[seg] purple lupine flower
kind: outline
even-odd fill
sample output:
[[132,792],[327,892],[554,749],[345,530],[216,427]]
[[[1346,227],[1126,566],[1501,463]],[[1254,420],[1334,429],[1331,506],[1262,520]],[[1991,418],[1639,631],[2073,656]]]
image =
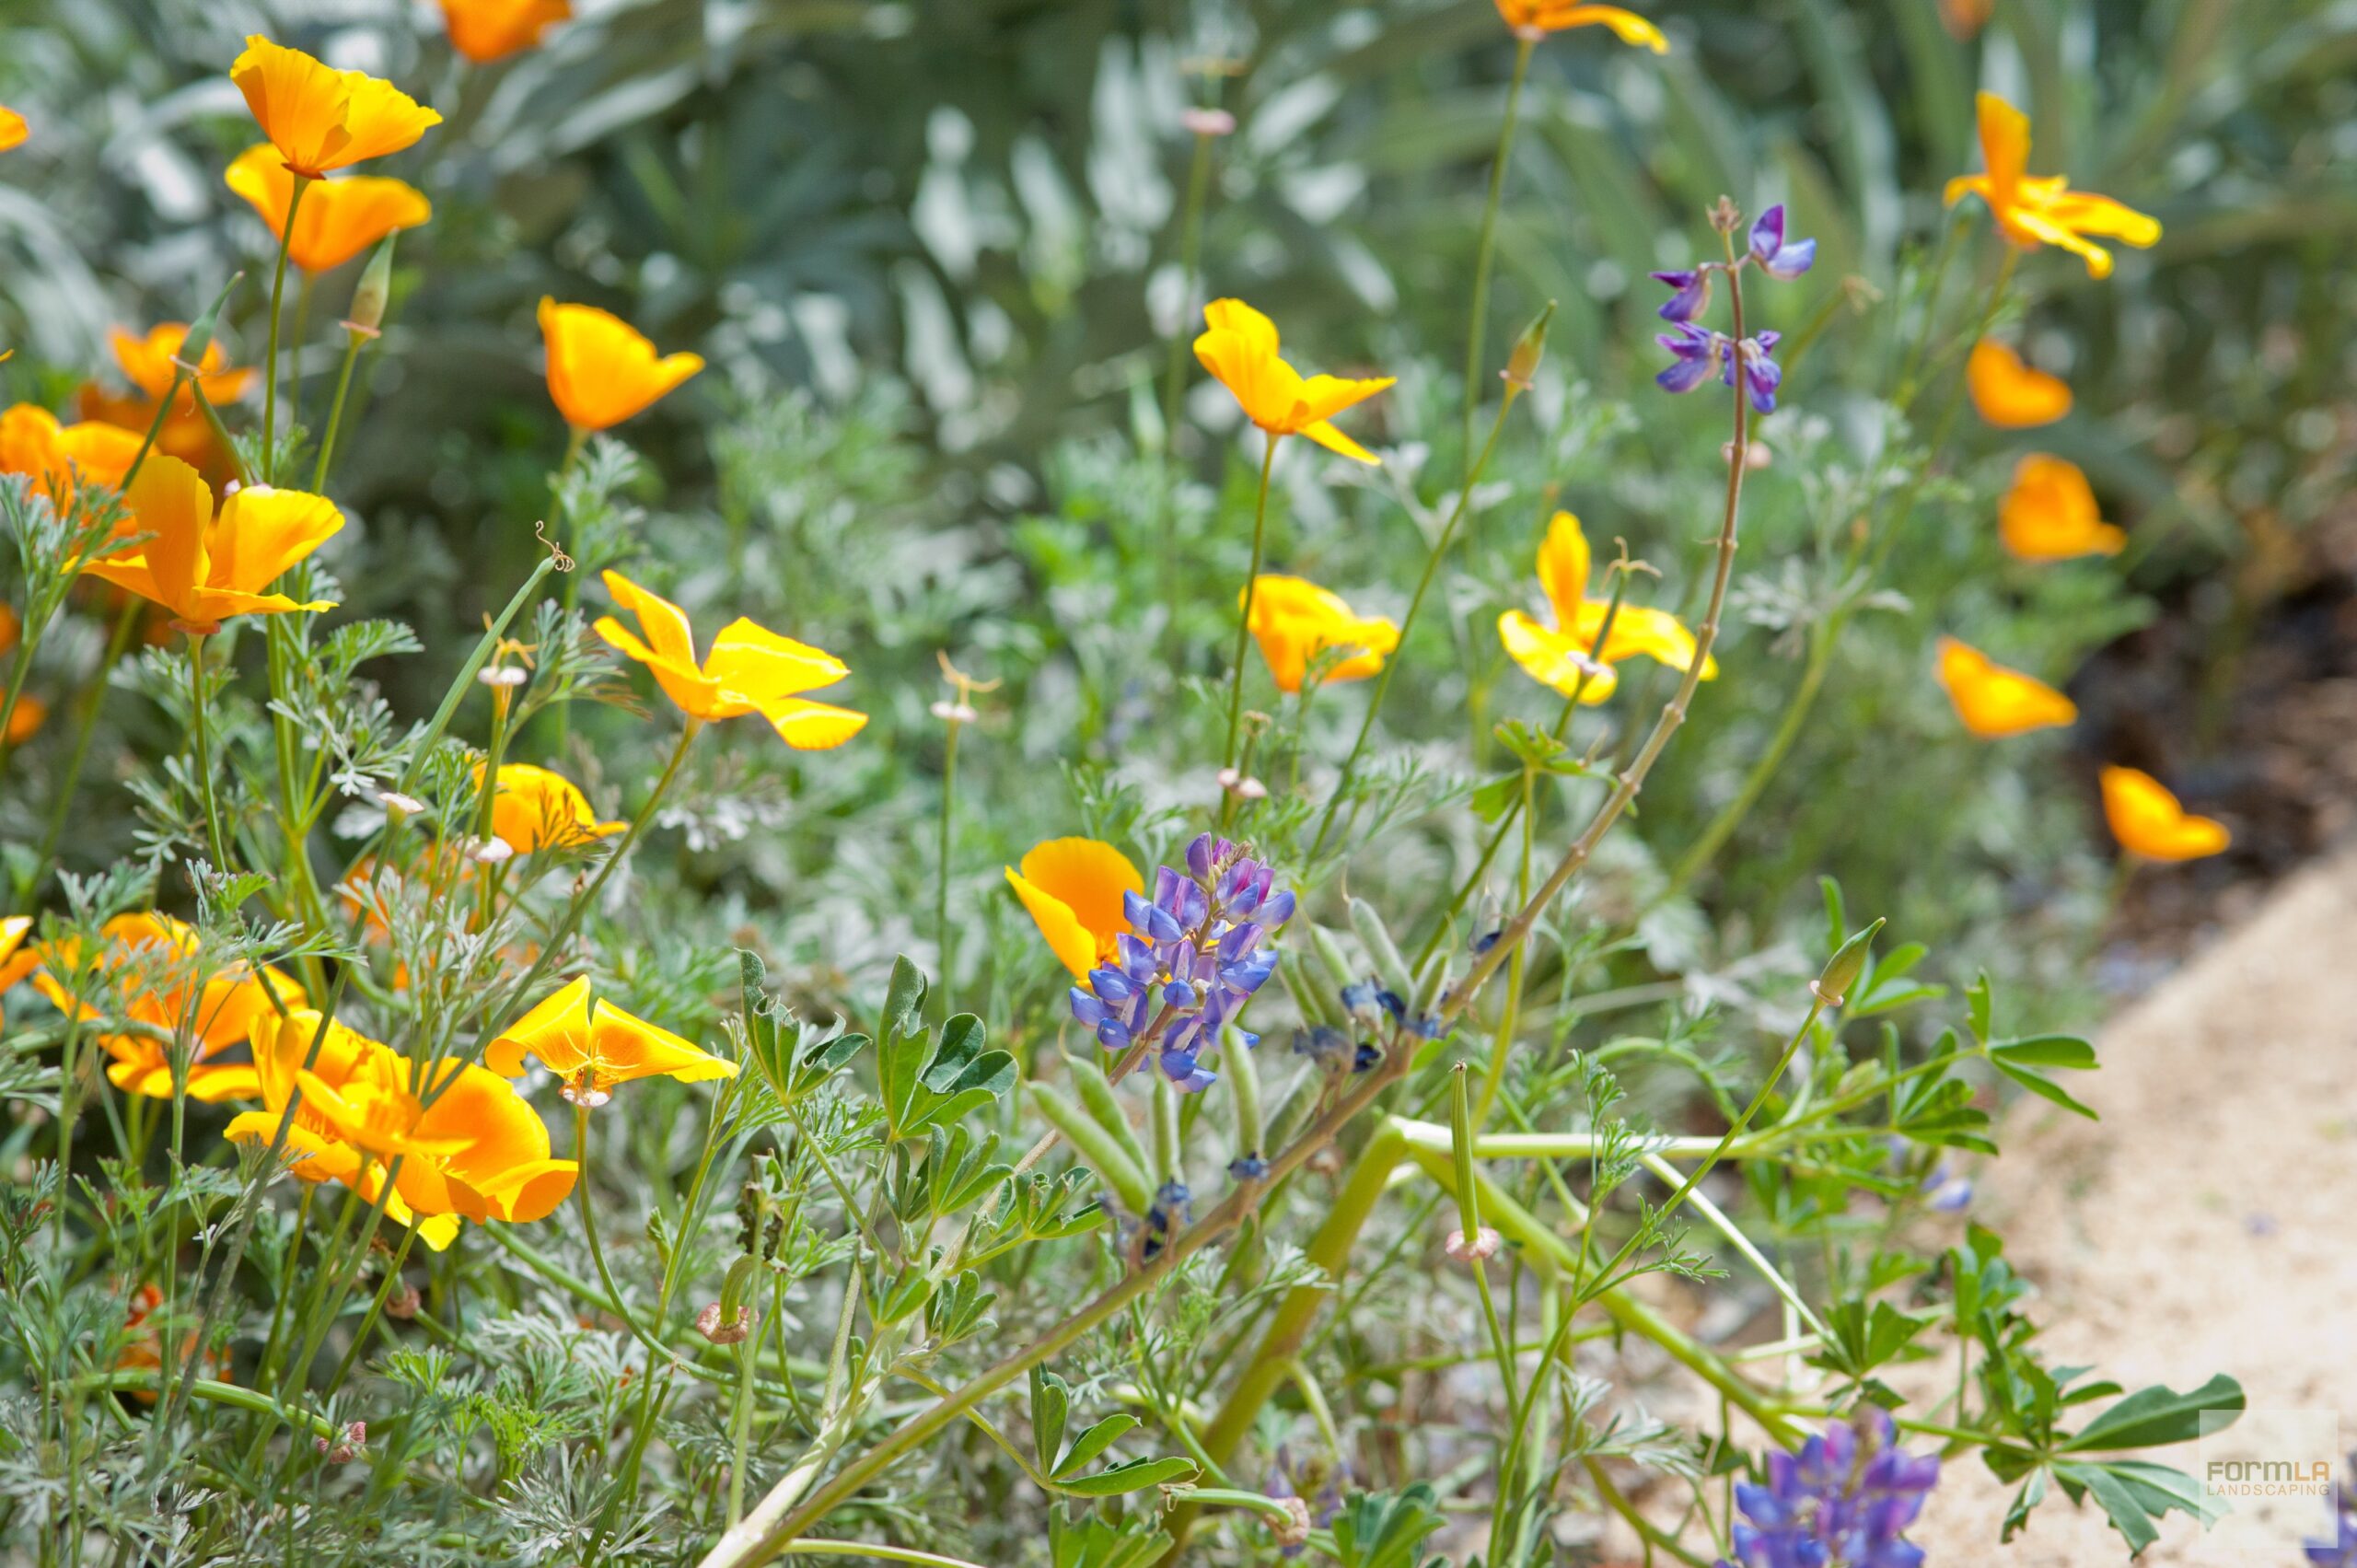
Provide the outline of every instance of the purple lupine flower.
[[[2334,1532],[2330,1539],[2304,1540],[2303,1554],[2315,1568],[2357,1568],[2357,1492],[2348,1483],[2336,1483],[2334,1490]],[[2357,1454],[2350,1456],[2351,1476],[2357,1479]]]
[[[1071,1014],[1110,1051],[1129,1051],[1152,1031],[1158,1069],[1180,1089],[1197,1093],[1217,1078],[1200,1060],[1273,973],[1280,956],[1266,947],[1266,939],[1293,917],[1297,904],[1292,890],[1276,890],[1274,870],[1227,841],[1204,833],[1188,846],[1185,870],[1157,867],[1151,899],[1134,892],[1124,895],[1124,913],[1132,930],[1117,938],[1113,960],[1089,972],[1087,985],[1070,992]],[[1260,1037],[1238,1030],[1249,1048]]]
[[1673,355],[1673,363],[1656,376],[1657,385],[1675,394],[1693,390],[1720,371],[1729,340],[1722,333],[1682,321],[1675,331],[1658,335],[1655,342]]
[[1748,243],[1749,257],[1770,276],[1782,281],[1790,281],[1807,272],[1814,263],[1817,243],[1814,239],[1785,241],[1786,218],[1784,206],[1780,203],[1762,213],[1750,232]]
[[1711,297],[1711,273],[1706,267],[1686,270],[1654,272],[1651,276],[1674,290],[1673,296],[1660,307],[1658,313],[1663,319],[1678,323],[1691,322],[1707,308]]
[[1975,1194],[1975,1185],[1969,1178],[1954,1175],[1944,1162],[1935,1167],[1926,1178],[1922,1185],[1928,1196],[1928,1205],[1934,1211],[1945,1213],[1959,1213],[1970,1206]]
[[1887,1411],[1868,1405],[1847,1423],[1832,1422],[1822,1435],[1809,1438],[1798,1453],[1774,1452],[1767,1457],[1768,1485],[1737,1482],[1735,1497],[1744,1518],[1733,1526],[1734,1563],[1722,1559],[1718,1568],[1908,1568],[1921,1565],[1925,1552],[1902,1538],[1940,1478],[1937,1455],[1909,1456],[1897,1446],[1895,1429]]
[[1267,1177],[1271,1168],[1269,1163],[1260,1151],[1256,1150],[1233,1159],[1226,1168],[1232,1179],[1240,1183],[1263,1179]]

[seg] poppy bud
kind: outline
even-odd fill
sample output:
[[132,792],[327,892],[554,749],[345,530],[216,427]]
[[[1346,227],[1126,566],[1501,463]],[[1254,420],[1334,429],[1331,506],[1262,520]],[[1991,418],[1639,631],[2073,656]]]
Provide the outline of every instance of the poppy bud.
[[1813,991],[1824,1006],[1830,1008],[1841,1005],[1848,991],[1863,971],[1868,958],[1872,942],[1886,922],[1879,916],[1867,927],[1849,937],[1830,958],[1812,986]]
[[1556,308],[1552,300],[1518,338],[1510,354],[1508,365],[1502,376],[1513,390],[1527,390],[1543,356],[1547,331]]
[[182,337],[179,352],[175,357],[189,367],[200,366],[211,346],[218,318],[230,294],[242,280],[243,273],[234,274],[207,310],[189,326]]
[[393,245],[393,238],[389,235],[377,247],[363,273],[354,295],[350,313],[345,324],[350,329],[372,336],[378,332],[389,301]]

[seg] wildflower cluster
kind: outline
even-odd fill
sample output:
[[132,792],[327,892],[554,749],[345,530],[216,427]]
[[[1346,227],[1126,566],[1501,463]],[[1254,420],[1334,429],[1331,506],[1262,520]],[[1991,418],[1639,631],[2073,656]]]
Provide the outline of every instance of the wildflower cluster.
[[1824,1434],[1809,1437],[1797,1453],[1775,1452],[1767,1456],[1768,1484],[1736,1483],[1736,1503],[1745,1517],[1733,1527],[1735,1560],[1743,1568],[1919,1568],[1925,1553],[1903,1537],[1941,1477],[1937,1455],[1909,1456],[1897,1446],[1895,1424],[1887,1411],[1869,1405],[1852,1422],[1829,1423]]
[[1739,370],[1752,405],[1762,413],[1773,412],[1783,374],[1771,356],[1782,335],[1770,330],[1738,339],[1696,323],[1711,300],[1713,276],[1752,266],[1778,281],[1796,280],[1813,267],[1817,243],[1813,239],[1787,240],[1785,210],[1780,203],[1762,213],[1751,228],[1746,250],[1730,261],[1704,262],[1692,269],[1657,272],[1652,275],[1675,292],[1657,312],[1675,328],[1655,340],[1672,354],[1674,363],[1656,377],[1657,385],[1673,393],[1689,392],[1716,375],[1724,386],[1734,388]]
[[[1279,956],[1267,942],[1295,912],[1295,893],[1274,889],[1274,871],[1227,840],[1206,832],[1190,843],[1184,874],[1168,866],[1157,867],[1152,899],[1133,890],[1124,893],[1121,911],[1130,928],[1115,939],[1113,956],[1070,991],[1071,1012],[1110,1052],[1154,1050],[1159,1071],[1188,1093],[1205,1089],[1217,1078],[1200,1060],[1274,971]],[[1258,1035],[1238,1031],[1247,1047],[1258,1045]]]

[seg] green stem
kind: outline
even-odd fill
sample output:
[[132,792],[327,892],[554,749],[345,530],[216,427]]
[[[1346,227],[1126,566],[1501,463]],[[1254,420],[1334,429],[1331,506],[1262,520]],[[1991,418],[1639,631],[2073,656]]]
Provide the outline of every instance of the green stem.
[[190,633],[188,638],[192,696],[192,740],[194,768],[198,775],[204,815],[215,874],[226,877],[230,871],[215,790],[207,722],[207,701],[203,666],[204,634]]
[[[953,950],[948,917],[948,886],[952,855],[952,839],[956,793],[956,770],[961,722],[954,714],[947,721],[937,836],[937,857],[935,899],[937,963],[941,982],[937,989],[945,1016],[953,978]],[[962,688],[955,701],[964,703]]]
[[[566,451],[552,482],[550,525],[552,529],[563,522],[563,499],[566,484],[576,469],[582,450],[590,433],[585,426],[570,426]],[[562,757],[569,737],[570,703],[558,703],[553,718],[552,755]],[[568,571],[560,588],[560,603],[569,618],[577,606],[579,573]]]
[[[1518,116],[1519,101],[1535,46],[1535,39],[1526,36],[1518,38],[1504,113],[1493,155],[1491,175],[1477,245],[1464,375],[1461,450],[1469,457],[1472,451],[1475,415],[1480,401],[1480,382],[1490,279],[1493,261],[1495,229]],[[1472,481],[1469,472],[1465,483],[1469,490]]]
[[366,346],[377,334],[347,324],[347,343],[324,432],[315,462],[311,489],[316,494],[323,494],[336,447],[344,409],[357,361]]
[[87,760],[110,674],[124,655],[139,621],[141,599],[126,593],[95,676],[80,704],[74,746],[36,860],[35,890],[58,846]]
[[275,415],[278,373],[281,305],[293,230],[310,177],[291,170],[293,183],[275,269],[270,304],[268,338],[265,360],[265,405],[261,458],[264,482],[275,482]]
[[[1242,708],[1241,702],[1249,641],[1251,618],[1264,552],[1266,517],[1273,464],[1282,436],[1274,431],[1265,433],[1267,445],[1260,477],[1249,571],[1241,603],[1232,661],[1231,696],[1223,756],[1223,769],[1235,767]],[[1221,810],[1224,820],[1234,800],[1233,792],[1224,792]]]
[[[1471,496],[1494,451],[1520,389],[1509,379],[1493,425],[1426,561],[1399,627],[1398,646],[1403,650],[1441,563],[1468,511]],[[1385,660],[1352,748],[1345,760],[1306,860],[1314,861],[1324,845],[1382,708],[1399,660],[1396,656]]]
[[1178,636],[1179,553],[1174,503],[1177,480],[1178,442],[1190,320],[1195,308],[1202,218],[1210,186],[1214,135],[1200,132],[1196,134],[1181,221],[1181,292],[1177,324],[1167,345],[1162,403],[1161,484],[1156,498],[1156,520],[1161,537],[1164,592],[1171,597],[1171,610],[1165,630],[1166,647],[1176,649]]

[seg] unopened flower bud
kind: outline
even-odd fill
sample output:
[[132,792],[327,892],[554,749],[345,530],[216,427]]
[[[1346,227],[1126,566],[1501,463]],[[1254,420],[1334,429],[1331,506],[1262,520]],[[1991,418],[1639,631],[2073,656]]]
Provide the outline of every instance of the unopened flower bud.
[[1714,230],[1724,235],[1732,235],[1742,224],[1742,212],[1731,197],[1723,194],[1710,212],[1710,221]]
[[478,672],[477,678],[482,684],[495,689],[509,689],[520,687],[528,681],[529,672],[519,666],[499,665],[489,665]]
[[389,294],[393,238],[389,235],[377,247],[364,271],[354,295],[347,327],[362,334],[373,336],[378,332],[387,308]]
[[754,1322],[753,1309],[748,1305],[739,1305],[733,1322],[724,1323],[722,1304],[714,1302],[703,1307],[693,1323],[697,1331],[714,1345],[729,1345],[738,1343],[749,1337]]
[[410,1320],[414,1318],[422,1307],[422,1294],[414,1284],[406,1284],[387,1297],[383,1309],[385,1315],[398,1320]]
[[1265,784],[1258,779],[1243,774],[1240,770],[1232,767],[1222,769],[1216,777],[1221,788],[1244,800],[1251,801],[1265,798],[1268,793]]
[[1848,991],[1862,973],[1868,958],[1873,939],[1886,923],[1878,917],[1870,925],[1848,938],[1828,962],[1817,980],[1811,983],[1811,990],[1824,1006],[1833,1008],[1842,1005]]
[[397,791],[387,790],[378,792],[377,798],[389,813],[403,816],[423,815],[428,808],[425,802]]
[[1461,1229],[1452,1228],[1445,1241],[1445,1249],[1448,1256],[1460,1262],[1470,1262],[1488,1259],[1498,1251],[1502,1243],[1499,1233],[1489,1225],[1480,1225],[1469,1242]]
[[1507,366],[1501,377],[1515,390],[1528,390],[1532,385],[1535,374],[1542,359],[1548,328],[1556,308],[1552,300],[1519,337],[1510,354]]

